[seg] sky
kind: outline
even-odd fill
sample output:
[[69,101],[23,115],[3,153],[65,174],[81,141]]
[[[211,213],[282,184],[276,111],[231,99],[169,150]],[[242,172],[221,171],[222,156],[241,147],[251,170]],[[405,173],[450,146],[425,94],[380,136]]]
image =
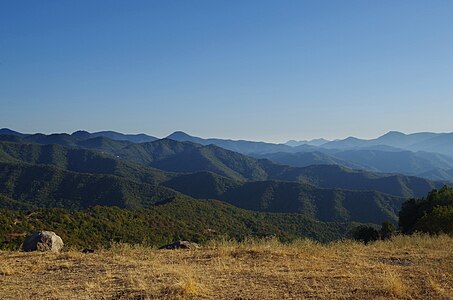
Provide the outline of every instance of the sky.
[[393,129],[408,133],[422,131],[449,132],[453,130],[453,0],[376,0],[372,1],[278,0],[242,0],[82,1],[51,0],[41,1],[2,0],[0,7],[0,126],[27,133],[71,132],[81,129],[90,131],[113,130],[125,133],[143,133],[163,137],[178,129],[197,136],[282,142],[290,139],[339,138],[350,136],[373,138]]

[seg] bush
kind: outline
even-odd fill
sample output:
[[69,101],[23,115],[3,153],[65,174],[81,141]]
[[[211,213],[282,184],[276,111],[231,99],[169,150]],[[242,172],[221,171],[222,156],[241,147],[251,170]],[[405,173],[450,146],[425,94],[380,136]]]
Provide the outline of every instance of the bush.
[[378,240],[380,236],[379,237],[379,232],[374,228],[370,226],[362,225],[360,225],[353,230],[353,238],[366,244]]
[[394,233],[395,229],[394,225],[391,223],[387,221],[386,221],[382,223],[380,231],[380,236],[382,240],[384,240],[391,239]]

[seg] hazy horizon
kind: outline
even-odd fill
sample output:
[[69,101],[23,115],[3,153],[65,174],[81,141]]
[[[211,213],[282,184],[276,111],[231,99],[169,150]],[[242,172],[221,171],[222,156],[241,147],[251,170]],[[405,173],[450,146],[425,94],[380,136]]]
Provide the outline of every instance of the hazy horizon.
[[178,130],[197,136],[275,142],[320,138],[341,139],[350,136],[367,139],[374,138],[389,131],[414,132],[451,132],[453,128],[451,114],[453,90],[453,2],[449,1],[284,1],[229,1],[225,2],[145,1],[122,2],[86,1],[5,1],[0,4],[0,102],[0,126],[23,132],[71,132],[81,129],[92,131],[111,130],[127,133],[144,133],[161,137]]
[[[7,127],[0,127],[0,129],[7,129],[15,131],[26,134],[34,134],[38,133],[47,134],[63,134],[61,133],[71,134],[77,131],[86,131],[90,133],[97,132],[108,131],[112,131],[124,134],[129,134],[133,135],[140,134],[144,134],[155,137],[160,138],[165,138],[173,133],[178,132],[183,132],[191,136],[207,139],[213,138],[229,140],[241,140],[270,143],[283,144],[289,141],[309,141],[319,139],[324,139],[329,141],[342,140],[347,138],[352,137],[365,140],[369,140],[377,138],[386,134],[391,131],[385,132],[376,136],[369,137],[351,136],[351,135],[342,137],[334,138],[317,137],[313,138],[291,138],[287,140],[280,141],[260,140],[255,138],[245,139],[241,139],[233,138],[226,136],[205,136],[194,134],[190,132],[183,130],[176,130],[163,135],[157,135],[151,132],[126,132],[109,129],[96,130],[92,130],[80,129],[69,131],[61,131],[57,130],[53,131],[32,131],[28,130],[24,131],[17,130],[13,128]],[[402,133],[408,135],[416,133],[437,133],[435,134],[452,133],[450,132],[435,132],[431,131],[409,132],[403,132],[396,130],[390,130]]]

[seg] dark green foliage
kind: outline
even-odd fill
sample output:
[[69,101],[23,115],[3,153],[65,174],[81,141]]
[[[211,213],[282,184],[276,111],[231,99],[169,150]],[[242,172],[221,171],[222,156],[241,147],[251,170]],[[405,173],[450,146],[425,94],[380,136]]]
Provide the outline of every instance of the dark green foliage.
[[391,239],[395,231],[395,228],[393,224],[387,221],[384,221],[381,226],[380,233],[379,231],[381,239],[384,240]]
[[146,165],[167,171],[176,172],[191,172],[208,171],[237,180],[258,180],[266,179],[268,175],[257,160],[247,156],[211,145],[203,146],[187,142],[180,142],[164,139],[148,143],[138,144],[134,144],[124,148],[117,152],[120,157],[129,161]]
[[160,182],[169,178],[170,175],[165,172],[124,161],[113,156],[94,151],[79,149],[69,149],[59,145],[48,145],[26,144],[0,142],[0,162],[51,165],[58,167],[60,169],[82,173],[105,174],[118,176],[146,182]]
[[[242,208],[264,212],[299,213],[299,217],[320,221],[380,223],[384,220],[396,221],[396,214],[402,202],[401,198],[367,190],[376,185],[383,190],[395,190],[399,194],[412,193],[406,182],[413,180],[393,176],[389,177],[332,166],[314,166],[306,168],[294,168],[275,164],[267,160],[258,160],[211,145],[205,146],[168,140],[161,140],[140,144],[132,144],[126,141],[113,141],[103,137],[82,140],[78,137],[63,135],[55,135],[50,138],[56,141],[73,141],[79,148],[67,148],[56,144],[42,145],[19,142],[0,142],[0,207],[17,209],[50,208],[83,209],[98,205],[135,209],[148,208],[158,203],[173,202],[175,197],[182,196],[177,191],[197,198],[222,200]],[[357,186],[366,191],[343,190],[318,187],[335,186]],[[245,226],[258,226],[254,233],[266,232],[266,226],[259,226],[244,219]],[[204,171],[190,174],[171,173],[149,167],[158,167],[166,170],[190,172],[199,170]],[[264,216],[270,218],[274,215],[258,214],[257,221]],[[257,181],[246,181],[267,178],[275,180]],[[34,135],[34,139],[39,140],[45,137]],[[293,217],[287,217],[294,222],[299,222]],[[294,182],[275,181],[288,179]],[[222,218],[221,214],[213,217]]]
[[378,240],[380,236],[379,237],[379,232],[373,227],[365,225],[361,225],[353,229],[353,238],[366,244]]
[[303,177],[310,183],[317,186],[325,188],[336,188],[356,190],[372,190],[400,197],[421,197],[434,188],[443,186],[439,183],[416,177],[397,175],[386,175],[357,170],[353,170],[343,167],[335,165],[314,165],[305,168],[301,168],[301,172],[298,174],[298,178]]
[[[294,181],[311,184],[323,188],[333,188],[369,191],[373,190],[400,197],[407,197],[422,196],[432,189],[440,186],[440,184],[416,177],[408,177],[397,175],[385,175],[353,170],[339,166],[327,165],[312,166],[304,168],[297,168],[275,164],[268,160],[259,160],[211,145],[203,146],[187,142],[178,142],[166,139],[147,143],[137,144],[114,141],[104,138],[85,141],[90,142],[89,149],[106,152],[103,154],[80,149],[67,149],[57,145],[23,145],[16,143],[6,143],[0,142],[0,161],[24,161],[30,163],[37,163],[54,164],[72,171],[82,172],[112,174],[130,177],[131,169],[137,169],[137,164],[141,165],[142,170],[147,166],[149,172],[163,179],[165,173],[161,171],[159,176],[155,169],[151,172],[149,167],[157,168],[166,171],[190,173],[204,171],[212,172],[234,180],[275,180]],[[121,171],[127,169],[126,173]]]
[[[387,219],[397,222],[396,214],[403,199],[369,191],[345,191],[333,189],[320,189],[308,184],[293,182],[265,181],[259,182],[244,182],[230,177],[243,177],[225,165],[227,165],[246,174],[257,165],[261,165],[256,174],[262,172],[273,173],[281,177],[285,174],[293,176],[287,169],[299,171],[298,169],[273,164],[265,160],[255,160],[236,153],[232,157],[229,152],[214,146],[201,146],[189,143],[181,143],[169,140],[162,140],[150,143],[127,145],[127,149],[143,150],[151,160],[168,163],[173,160],[174,166],[184,165],[186,160],[191,161],[194,167],[211,168],[190,156],[183,155],[179,163],[174,162],[175,153],[202,153],[213,162],[218,162],[216,171],[222,170],[232,176],[226,177],[210,172],[202,172],[178,176],[123,160],[104,154],[83,149],[68,149],[58,145],[48,145],[5,143],[0,143],[0,153],[9,164],[0,163],[0,194],[19,201],[28,207],[63,207],[75,209],[98,205],[115,205],[121,207],[136,208],[149,206],[158,201],[164,201],[175,194],[159,184],[164,181],[163,185],[196,198],[210,198],[222,200],[242,208],[260,211],[275,212],[297,212],[324,221],[350,221],[379,223]],[[118,144],[124,142],[111,141]]]
[[[6,203],[0,202],[0,207],[20,208],[25,207],[58,207],[76,209],[84,208],[96,205],[105,205],[132,208],[146,207],[155,203],[171,199],[178,193],[155,183],[144,183],[112,175],[79,173],[63,170],[50,165],[7,164],[0,162],[0,194],[15,201],[10,200]],[[14,207],[13,203],[19,204]]]
[[197,198],[215,198],[229,203],[241,208],[258,211],[275,212],[296,212],[324,221],[350,221],[378,223],[388,219],[395,223],[397,222],[397,214],[404,199],[372,191],[350,191],[331,189],[320,189],[311,185],[294,182],[270,181],[242,182],[233,180],[208,172],[197,173],[178,176],[164,183],[164,185],[187,195]]
[[397,222],[396,214],[399,209],[403,199],[375,192],[367,192],[329,189],[322,189],[307,185],[291,182],[264,181],[246,183],[239,187],[228,191],[219,198],[236,206],[248,209],[261,211],[284,212],[298,212],[317,219],[322,220],[352,221],[363,222],[379,223],[386,219],[391,219]]
[[415,227],[415,231],[421,231],[433,234],[442,233],[453,234],[453,204],[448,206],[438,206],[434,207],[430,213],[424,215],[417,223]]
[[348,230],[348,226],[343,223],[326,223],[314,221],[298,214],[281,214],[259,213],[239,209],[227,204],[213,200],[207,201],[186,199],[182,197],[176,197],[173,201],[141,210],[127,210],[114,207],[104,207],[98,206],[84,210],[71,211],[63,209],[42,209],[30,211],[15,211],[0,209],[0,249],[17,249],[23,241],[26,235],[37,230],[52,230],[62,237],[66,245],[70,247],[85,248],[108,247],[111,242],[144,243],[157,246],[177,240],[182,239],[198,242],[203,242],[215,237],[227,237],[240,240],[250,236],[262,237],[275,236],[286,242],[297,238],[308,237],[324,242],[342,238]]
[[115,153],[120,149],[132,144],[132,142],[124,141],[113,140],[105,137],[100,136],[98,137],[83,140],[77,143],[78,146],[82,148],[100,150],[109,153]]
[[213,199],[220,199],[225,192],[234,188],[241,186],[244,182],[235,180],[210,172],[199,172],[195,173],[187,174],[177,176],[163,183],[163,185],[195,198],[202,199],[212,198]]
[[453,234],[453,189],[445,186],[441,190],[434,189],[428,194],[426,198],[416,199],[410,199],[404,203],[399,214],[399,222],[400,230],[404,233],[410,233],[417,231],[432,233],[442,233]]

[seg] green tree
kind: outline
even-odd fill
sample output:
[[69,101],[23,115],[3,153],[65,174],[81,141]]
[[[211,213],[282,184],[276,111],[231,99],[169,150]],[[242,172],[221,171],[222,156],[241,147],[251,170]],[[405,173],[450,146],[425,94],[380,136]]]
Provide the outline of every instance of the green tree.
[[426,214],[416,223],[415,228],[416,231],[421,231],[433,234],[442,233],[446,233],[453,234],[453,206],[435,206],[430,214]]
[[416,199],[411,199],[402,204],[402,208],[399,214],[399,226],[402,233],[409,234],[415,231],[418,231],[430,233],[442,233],[453,234],[453,212],[453,189],[445,186],[441,190],[434,189],[428,194],[426,198]]

